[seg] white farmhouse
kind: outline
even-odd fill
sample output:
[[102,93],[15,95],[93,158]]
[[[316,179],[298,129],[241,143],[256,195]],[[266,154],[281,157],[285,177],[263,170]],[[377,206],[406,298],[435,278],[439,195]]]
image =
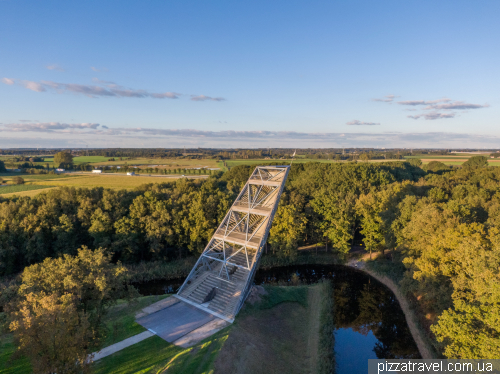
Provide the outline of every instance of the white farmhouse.
[[96,169],[91,172],[98,174],[102,173],[102,170]]

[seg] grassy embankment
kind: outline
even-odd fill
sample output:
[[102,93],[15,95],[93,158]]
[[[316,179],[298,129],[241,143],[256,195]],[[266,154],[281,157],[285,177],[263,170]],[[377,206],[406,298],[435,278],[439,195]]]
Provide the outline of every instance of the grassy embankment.
[[263,295],[261,301],[253,305],[247,304],[238,316],[232,327],[227,340],[215,362],[216,372],[245,373],[331,373],[334,366],[333,361],[333,320],[331,299],[332,295],[328,282],[311,286],[273,287],[266,287],[267,295]]

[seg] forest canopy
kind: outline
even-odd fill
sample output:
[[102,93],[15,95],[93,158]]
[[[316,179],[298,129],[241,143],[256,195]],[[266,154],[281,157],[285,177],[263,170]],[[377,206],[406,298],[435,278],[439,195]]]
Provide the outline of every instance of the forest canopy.
[[[451,168],[438,162],[424,167],[417,162],[389,163],[306,163],[293,165],[268,239],[270,252],[279,257],[294,259],[300,245],[324,242],[341,258],[351,249],[355,235],[361,235],[367,251],[391,250],[394,268],[400,269],[400,284],[403,290],[417,299],[438,342],[437,348],[449,358],[500,358],[500,203],[500,168],[489,167],[479,159],[471,167]],[[145,185],[133,191],[126,190],[59,188],[31,197],[0,199],[0,275],[6,276],[21,272],[27,266],[66,255],[75,256],[82,245],[92,249],[103,248],[113,262],[121,261],[127,265],[158,260],[165,262],[200,254],[251,173],[255,166],[240,165],[221,175],[212,176],[206,180],[179,179],[175,182]]]

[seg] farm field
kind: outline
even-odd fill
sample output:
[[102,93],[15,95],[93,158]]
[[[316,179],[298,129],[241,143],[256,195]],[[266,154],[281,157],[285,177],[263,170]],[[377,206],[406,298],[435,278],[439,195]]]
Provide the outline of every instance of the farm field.
[[58,180],[52,180],[48,181],[42,180],[37,182],[37,185],[81,187],[86,188],[101,187],[115,189],[132,189],[144,184],[151,183],[163,183],[175,180],[179,178],[178,176],[168,177],[149,177],[137,176],[133,177],[124,175],[108,175],[105,174],[101,175],[72,175],[69,177]]
[[200,167],[213,168],[218,167],[216,159],[204,159],[200,160],[194,159],[166,159],[144,158],[130,158],[126,160],[120,161],[106,161],[110,158],[102,158],[105,160],[97,161],[85,161],[90,163],[95,166],[103,166],[124,165],[125,163],[136,166],[140,165],[148,167],[154,167],[154,165],[163,166],[167,168],[189,168]]
[[[444,155],[440,156],[430,155],[425,155],[405,156],[405,159],[413,159],[417,158],[421,160],[423,164],[427,164],[432,161],[438,161],[443,163],[446,165],[461,165],[465,162],[471,157],[479,155],[477,154],[454,154],[452,155]],[[494,159],[489,158],[489,152],[488,154],[484,154],[484,156],[488,157],[488,162],[489,166],[500,166],[500,158]]]
[[[0,176],[8,186],[0,187],[0,193],[2,197],[6,197],[15,195],[20,196],[33,196],[42,191],[51,188],[64,186],[88,188],[99,187],[114,189],[133,189],[144,184],[153,183],[161,183],[170,182],[179,179],[181,175],[157,176],[130,176],[111,173],[98,175],[92,174],[74,174],[70,173],[66,174],[49,174],[37,175],[18,173],[2,173]],[[25,180],[25,185],[12,185],[12,177],[19,176]],[[189,179],[204,177],[204,176],[187,175]]]
[[[233,159],[231,160],[227,160],[226,163],[228,167],[232,167],[240,165],[253,165],[265,163],[266,164],[270,164],[279,165],[284,162],[289,163],[291,159],[280,160],[274,159]],[[303,158],[294,158],[293,162],[295,163],[318,162],[327,163],[334,162],[338,162],[334,160],[315,159]]]
[[22,185],[6,185],[0,186],[0,195],[9,194],[17,194],[23,192],[37,190],[45,189],[54,186],[47,186],[37,185],[26,184]]

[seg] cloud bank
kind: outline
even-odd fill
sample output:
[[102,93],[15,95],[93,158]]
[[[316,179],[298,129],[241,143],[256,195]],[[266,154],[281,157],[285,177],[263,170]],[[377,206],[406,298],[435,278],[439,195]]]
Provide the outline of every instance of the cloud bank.
[[[43,139],[52,139],[51,147],[65,146],[82,147],[88,145],[94,147],[156,147],[177,148],[181,145],[207,147],[223,147],[227,148],[244,147],[248,148],[272,146],[307,147],[414,147],[450,148],[471,147],[491,147],[498,148],[500,144],[500,138],[488,135],[466,134],[445,132],[405,133],[394,132],[374,133],[331,133],[283,131],[215,131],[191,129],[173,129],[140,127],[132,128],[117,127],[113,128],[97,123],[65,123],[61,122],[33,123],[20,123],[0,124],[0,147],[26,147],[32,144],[39,146]],[[19,138],[15,137],[16,133],[23,133]],[[9,138],[8,132],[15,136]],[[29,138],[31,132],[34,138]]]
[[56,122],[38,123],[40,122],[32,123],[24,123],[27,121],[20,120],[21,123],[7,124],[2,125],[3,129],[0,128],[0,131],[25,132],[53,132],[57,130],[78,129],[87,129],[96,130],[100,125],[96,123],[83,123],[71,124]]

